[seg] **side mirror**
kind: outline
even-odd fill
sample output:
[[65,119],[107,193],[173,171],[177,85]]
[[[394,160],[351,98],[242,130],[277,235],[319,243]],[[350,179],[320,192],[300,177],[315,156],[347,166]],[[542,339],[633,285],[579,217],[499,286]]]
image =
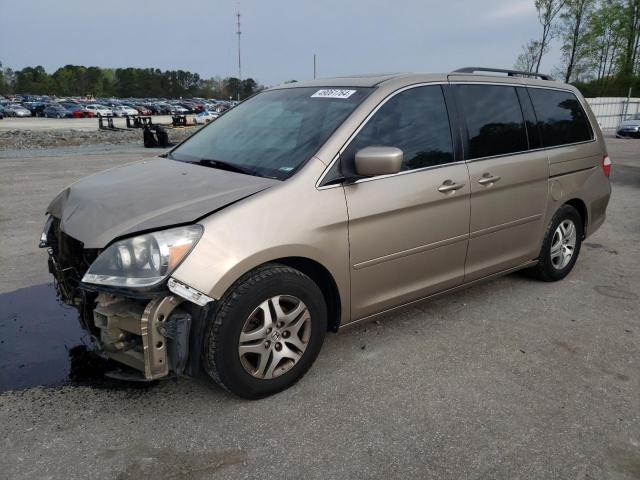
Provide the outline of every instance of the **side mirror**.
[[355,170],[358,175],[368,177],[393,174],[398,173],[401,169],[403,161],[403,151],[397,147],[377,146],[372,146],[359,150],[355,155]]

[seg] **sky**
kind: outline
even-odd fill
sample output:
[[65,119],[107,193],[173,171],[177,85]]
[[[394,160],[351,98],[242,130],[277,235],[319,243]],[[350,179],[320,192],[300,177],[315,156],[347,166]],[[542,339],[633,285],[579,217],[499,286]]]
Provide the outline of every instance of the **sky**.
[[[265,85],[275,85],[291,79],[302,80],[313,77],[313,54],[317,54],[317,74],[318,78],[341,75],[389,72],[446,72],[464,66],[487,66],[511,69],[523,44],[540,34],[533,0],[315,0],[80,0],[0,0],[0,62],[16,70],[29,66],[42,65],[49,73],[66,64],[107,67],[147,67],[190,70],[206,78],[214,76],[238,76],[235,14],[239,5],[241,16],[242,77],[251,77]],[[550,72],[559,59],[556,49],[543,60],[542,70]]]

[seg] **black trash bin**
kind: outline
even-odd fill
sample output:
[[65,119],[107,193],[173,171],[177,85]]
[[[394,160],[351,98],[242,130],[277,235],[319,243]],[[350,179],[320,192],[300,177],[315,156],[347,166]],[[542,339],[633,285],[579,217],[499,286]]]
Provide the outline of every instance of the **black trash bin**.
[[153,131],[148,127],[150,126],[145,126],[143,130],[143,139],[144,147],[147,148],[151,148],[158,147],[158,141],[157,141]]

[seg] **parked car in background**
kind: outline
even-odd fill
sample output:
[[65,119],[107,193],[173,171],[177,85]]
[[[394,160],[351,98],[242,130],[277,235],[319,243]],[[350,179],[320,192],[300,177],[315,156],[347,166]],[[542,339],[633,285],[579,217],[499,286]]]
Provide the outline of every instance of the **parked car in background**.
[[62,103],[61,105],[72,113],[73,118],[91,118],[95,115],[88,110],[82,105],[74,103]]
[[22,102],[22,106],[30,111],[32,116],[37,117],[43,116],[43,112],[47,105],[49,104],[42,101],[30,101],[28,102]]
[[119,117],[132,116],[137,115],[139,114],[138,110],[135,109],[127,105],[120,105],[112,108],[112,109],[114,116]]
[[620,123],[616,130],[616,136],[620,138],[640,138],[640,113],[636,113]]
[[105,106],[100,104],[91,104],[86,106],[86,109],[91,112],[97,117],[113,117],[113,111]]
[[5,115],[9,117],[31,117],[32,115],[30,111],[26,108],[21,105],[13,103],[15,104],[9,104],[5,106]]
[[176,114],[181,115],[182,115],[190,113],[190,110],[181,105],[170,105],[170,113],[174,115]]
[[4,119],[4,109],[0,104],[0,120],[3,119]]
[[44,117],[49,118],[72,118],[73,116],[72,112],[60,105],[56,104],[51,104],[46,106],[43,111]]
[[156,103],[149,104],[148,107],[155,115],[167,115],[172,113],[171,110],[171,105],[161,102],[154,102]]
[[214,120],[219,117],[218,113],[208,110],[204,110],[194,116],[193,121],[194,124],[205,124],[210,122]]
[[136,104],[132,106],[138,111],[139,115],[148,116],[152,115],[153,112],[147,107],[143,105],[139,104]]

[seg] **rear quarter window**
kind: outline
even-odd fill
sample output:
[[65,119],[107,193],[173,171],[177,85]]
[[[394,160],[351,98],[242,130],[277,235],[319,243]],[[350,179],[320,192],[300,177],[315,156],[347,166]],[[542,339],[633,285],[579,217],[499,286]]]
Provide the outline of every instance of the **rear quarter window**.
[[551,147],[588,141],[593,139],[593,133],[584,110],[574,93],[547,89],[535,88],[528,88],[535,112],[544,147]]

